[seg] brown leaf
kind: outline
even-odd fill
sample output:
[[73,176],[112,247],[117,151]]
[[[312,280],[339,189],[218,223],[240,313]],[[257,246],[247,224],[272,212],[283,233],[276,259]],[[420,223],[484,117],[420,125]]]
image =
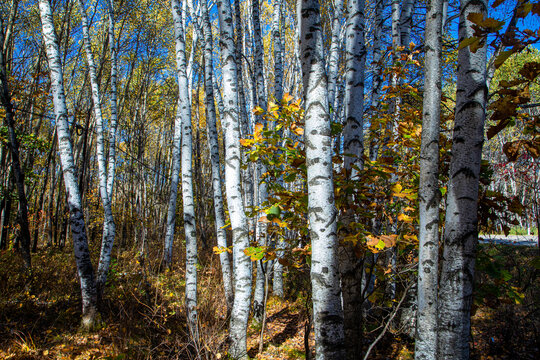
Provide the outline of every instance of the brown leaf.
[[524,141],[523,145],[525,148],[533,158],[537,158],[540,157],[540,139],[536,139],[534,140]]
[[503,151],[507,157],[509,161],[514,162],[518,159],[519,155],[519,150],[522,144],[521,141],[515,141],[513,142],[509,142],[504,144],[503,147]]
[[509,125],[510,122],[508,118],[507,118],[500,120],[498,124],[495,125],[490,127],[487,132],[487,136],[488,140],[492,138]]

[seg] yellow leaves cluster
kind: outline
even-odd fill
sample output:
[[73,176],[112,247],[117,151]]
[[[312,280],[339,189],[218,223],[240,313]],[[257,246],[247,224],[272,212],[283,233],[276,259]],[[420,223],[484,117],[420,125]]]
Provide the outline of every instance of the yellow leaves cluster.
[[412,189],[403,189],[403,186],[399,183],[397,183],[391,188],[392,192],[392,196],[400,198],[405,198],[409,200],[413,201],[418,198],[417,197],[417,196]]

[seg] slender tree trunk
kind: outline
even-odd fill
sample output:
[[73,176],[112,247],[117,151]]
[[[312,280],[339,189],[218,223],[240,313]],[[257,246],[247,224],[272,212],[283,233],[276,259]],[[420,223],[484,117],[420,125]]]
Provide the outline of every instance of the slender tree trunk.
[[[212,65],[212,36],[208,13],[207,4],[203,1],[201,2],[202,20],[202,26],[204,50],[204,78],[205,100],[207,131],[207,140],[208,140],[212,172],[212,181],[214,204],[215,222],[218,247],[227,248],[227,241],[225,228],[225,220],[223,204],[223,198],[221,190],[222,182],[220,172],[220,163],[219,154],[218,135],[216,123],[216,115],[212,81],[213,72]],[[226,251],[220,252],[220,259],[224,289],[229,311],[231,311],[234,299],[233,286],[233,274],[231,268],[229,253]]]
[[343,313],[341,303],[337,257],[337,249],[336,222],[337,212],[335,208],[332,169],[332,155],[326,74],[324,60],[322,31],[320,19],[319,4],[318,0],[303,0],[298,2],[297,14],[300,33],[300,43],[303,80],[305,99],[305,133],[308,193],[308,207],[312,253],[311,277],[313,304],[313,316],[317,359],[344,359]]
[[[257,105],[266,111],[267,107],[267,100],[265,88],[264,73],[264,49],[262,41],[260,18],[259,0],[252,0],[252,12],[253,30],[254,54],[253,66],[256,83]],[[254,315],[258,321],[262,321],[262,315],[264,312],[263,305],[264,307],[265,281],[264,276],[266,265],[256,261],[256,267],[257,271],[256,278],[256,283],[253,302]],[[258,182],[258,200],[257,205],[262,206],[268,199],[267,184],[262,180],[262,175],[266,173],[266,165],[257,162]],[[267,223],[256,221],[256,241],[259,246],[267,246]],[[257,122],[261,123],[266,127],[266,120],[262,117],[257,115]]]
[[410,36],[412,28],[412,24],[414,8],[416,0],[404,0],[402,6],[399,21],[399,26],[400,46],[405,46],[403,47],[408,48],[410,41]]
[[283,70],[282,47],[281,35],[280,31],[281,27],[281,14],[282,0],[274,0],[273,9],[272,29],[272,33],[274,48],[274,75],[275,79],[274,84],[274,95],[276,103],[280,105],[283,94]]
[[[5,111],[5,117],[8,129],[9,144],[12,161],[12,167],[18,194],[18,198],[20,215],[19,220],[20,226],[21,252],[25,267],[28,271],[31,267],[30,240],[30,235],[28,217],[28,206],[25,188],[24,173],[21,165],[19,151],[19,145],[15,130],[13,107],[9,90],[6,63],[3,51],[0,51],[0,83],[1,81],[0,98]],[[4,43],[4,25],[0,17],[0,43]]]
[[230,353],[234,359],[247,359],[247,323],[249,314],[251,291],[251,268],[250,259],[243,252],[249,245],[248,226],[243,204],[241,185],[241,155],[239,139],[238,103],[237,92],[237,68],[235,55],[233,26],[231,9],[228,1],[218,0],[217,4],[221,39],[221,54],[223,81],[224,111],[223,117],[225,144],[225,184],[230,218],[233,235],[233,256],[235,263],[235,293],[230,325],[230,338],[231,342]]
[[85,8],[82,0],[79,0],[83,33],[83,39],[89,72],[96,125],[97,132],[96,137],[99,179],[99,189],[104,211],[103,238],[102,243],[96,284],[98,293],[98,298],[102,296],[110,265],[115,234],[115,226],[109,194],[107,188],[107,166],[106,162],[103,119],[101,107],[101,96],[98,83],[96,67],[90,41],[88,21]]
[[[361,168],[363,167],[363,120],[364,78],[366,55],[364,36],[364,10],[365,4],[364,0],[350,0],[347,5],[346,49],[345,56],[345,89],[344,110],[345,126],[343,131],[344,139],[343,150],[345,154],[352,155],[344,157],[344,166],[351,179],[357,179],[357,170],[353,169],[353,164]],[[358,258],[353,248],[348,244],[343,244],[339,252],[344,319],[345,344],[348,359],[356,359],[362,356],[362,274],[363,260]],[[352,219],[345,219],[346,222],[355,221]]]
[[67,110],[63,82],[63,74],[58,47],[58,42],[54,29],[52,12],[48,0],[40,0],[39,5],[44,39],[49,65],[55,117],[58,136],[58,145],[63,171],[65,187],[68,194],[68,202],[76,263],[81,286],[82,300],[83,326],[88,328],[93,326],[97,311],[97,294],[93,268],[89,253],[83,213],[81,206],[81,198],[77,181],[67,117]]
[[431,0],[428,4],[426,16],[425,43],[425,72],[424,89],[422,134],[420,160],[420,179],[418,195],[420,224],[419,228],[419,251],[417,311],[415,353],[415,359],[435,360],[437,356],[437,298],[438,276],[439,226],[439,207],[441,195],[438,182],[440,121],[440,115],[442,84],[441,54],[442,50],[442,10],[443,0]]
[[329,105],[332,109],[331,114],[331,118],[335,118],[336,114],[335,104],[338,72],[339,67],[341,23],[343,12],[343,0],[334,0],[334,10],[332,26],[332,35],[329,53],[328,72],[328,97]]
[[115,34],[115,24],[113,0],[108,0],[107,5],[109,25],[109,43],[111,62],[110,87],[110,108],[111,113],[109,127],[109,152],[108,163],[107,186],[107,190],[111,203],[113,200],[114,184],[116,165],[116,141],[117,133],[118,115],[117,92],[117,79],[118,75],[117,64],[117,50]]
[[[448,186],[444,240],[443,262],[439,291],[438,353],[440,359],[469,359],[470,313],[473,298],[473,288],[476,247],[478,239],[478,217],[477,213],[479,180],[484,129],[486,99],[487,95],[486,76],[486,45],[473,53],[468,46],[458,51],[458,63],[455,120]],[[469,14],[478,13],[485,17],[487,13],[487,1],[483,0],[479,1],[463,0],[460,6],[460,18],[458,34],[461,41],[474,35],[472,24],[468,19]]]
[[[197,252],[196,223],[193,198],[192,143],[191,108],[190,98],[188,92],[188,79],[186,75],[186,66],[185,43],[182,19],[181,8],[178,0],[171,0],[171,8],[174,22],[174,26],[176,49],[176,59],[179,94],[176,126],[181,126],[182,149],[181,154],[182,189],[186,246],[186,305],[189,331],[193,340],[197,344],[199,339],[197,309]],[[180,156],[179,152],[174,156]]]

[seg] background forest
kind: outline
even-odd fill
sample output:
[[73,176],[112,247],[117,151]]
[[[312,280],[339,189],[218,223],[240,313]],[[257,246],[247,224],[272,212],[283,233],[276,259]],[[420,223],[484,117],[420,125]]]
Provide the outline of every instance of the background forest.
[[540,82],[540,2],[524,0],[332,0],[213,1],[181,0],[4,0],[0,4],[0,355],[7,359],[451,359],[536,359],[540,357],[540,253]]

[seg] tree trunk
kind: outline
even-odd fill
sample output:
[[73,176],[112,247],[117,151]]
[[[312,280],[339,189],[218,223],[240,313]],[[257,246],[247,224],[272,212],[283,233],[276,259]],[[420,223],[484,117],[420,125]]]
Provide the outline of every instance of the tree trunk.
[[221,54],[223,81],[224,110],[223,117],[225,144],[225,185],[230,218],[233,235],[233,257],[235,264],[235,293],[230,325],[230,338],[231,342],[230,353],[234,359],[247,359],[247,346],[246,341],[251,292],[251,268],[250,259],[243,252],[249,245],[248,226],[243,204],[241,185],[241,155],[239,139],[239,133],[237,87],[237,68],[235,56],[233,24],[230,5],[229,1],[217,0],[221,41]]
[[116,165],[116,136],[118,120],[117,87],[117,49],[115,35],[115,24],[113,0],[108,0],[107,5],[109,25],[109,44],[111,61],[111,65],[110,83],[111,87],[110,92],[110,108],[111,113],[109,127],[109,151],[107,181],[107,190],[111,203],[113,200],[114,185]]
[[66,97],[64,92],[63,73],[58,46],[58,42],[54,29],[52,11],[48,0],[40,0],[39,5],[44,39],[49,65],[55,117],[58,137],[58,147],[63,170],[64,180],[67,193],[71,227],[76,263],[81,286],[82,302],[83,326],[89,328],[93,326],[97,312],[97,296],[94,272],[89,253],[84,218],[81,206],[81,198],[78,186],[67,117]]
[[104,212],[103,234],[96,286],[97,286],[98,298],[102,297],[110,265],[115,233],[115,226],[109,194],[107,188],[107,168],[105,151],[102,109],[101,108],[101,96],[99,88],[95,63],[90,41],[88,21],[85,8],[82,0],[78,0],[81,14],[84,47],[88,65],[96,125],[96,152],[98,161],[99,183],[99,190]]
[[305,132],[308,196],[308,207],[312,253],[311,275],[313,306],[313,316],[317,359],[344,359],[343,313],[341,303],[337,257],[337,249],[336,222],[337,212],[335,207],[332,170],[332,155],[326,74],[324,65],[323,40],[318,0],[303,0],[298,2],[297,14],[300,33],[300,44],[305,104]]
[[[19,151],[19,144],[16,136],[13,109],[8,84],[7,71],[5,59],[3,51],[0,51],[0,83],[1,81],[0,98],[6,113],[5,116],[8,129],[9,144],[12,161],[12,167],[15,178],[15,182],[17,187],[20,215],[19,219],[20,227],[21,252],[25,267],[28,271],[31,267],[30,240],[30,235],[28,217],[28,206],[25,188],[24,173],[21,165]],[[0,17],[0,43],[4,44],[4,36],[3,23]]]
[[[350,0],[347,4],[347,12],[345,66],[345,89],[344,110],[345,126],[343,130],[343,153],[353,156],[344,156],[344,167],[351,179],[357,179],[358,173],[352,166],[363,167],[363,120],[364,78],[366,55],[364,36],[364,10],[365,4],[364,0]],[[344,320],[345,344],[348,359],[356,359],[362,356],[362,274],[363,260],[358,258],[350,244],[342,244],[339,253]],[[346,217],[345,222],[355,221]],[[345,217],[354,215],[345,213]]]
[[176,57],[177,73],[179,93],[177,118],[175,123],[181,127],[181,133],[182,147],[181,156],[182,190],[184,221],[185,238],[186,244],[186,289],[185,294],[188,324],[189,331],[193,340],[197,345],[199,340],[197,306],[197,251],[196,222],[194,208],[193,193],[192,146],[191,104],[188,92],[188,79],[186,75],[186,66],[185,43],[182,19],[181,8],[178,0],[171,0],[171,4],[174,26],[176,49]]
[[[477,213],[479,180],[484,129],[486,99],[487,95],[486,78],[486,45],[473,53],[468,46],[458,51],[458,63],[455,120],[448,185],[442,273],[440,280],[439,302],[438,347],[439,358],[450,359],[469,359],[470,313],[473,298],[473,288],[476,248],[478,237],[478,217]],[[468,20],[469,14],[478,13],[485,17],[487,13],[487,0],[477,1],[463,0],[460,5],[459,38],[460,42],[473,36],[472,22]]]
[[[214,203],[215,223],[218,247],[227,248],[227,240],[225,228],[225,220],[223,204],[222,183],[220,172],[220,161],[215,106],[212,82],[213,71],[212,66],[212,36],[208,12],[207,5],[204,1],[201,2],[202,20],[202,25],[204,52],[204,79],[207,137],[209,148],[212,172],[212,183]],[[228,306],[228,311],[231,311],[234,299],[233,286],[233,276],[229,254],[226,250],[220,253],[220,260],[222,272],[223,285]]]
[[438,274],[439,228],[439,207],[441,195],[438,184],[440,119],[442,76],[441,58],[442,46],[442,10],[443,0],[431,0],[428,4],[426,16],[425,43],[425,70],[422,132],[420,158],[420,178],[418,194],[419,202],[419,251],[417,311],[415,353],[415,359],[435,360],[437,355],[437,296]]

